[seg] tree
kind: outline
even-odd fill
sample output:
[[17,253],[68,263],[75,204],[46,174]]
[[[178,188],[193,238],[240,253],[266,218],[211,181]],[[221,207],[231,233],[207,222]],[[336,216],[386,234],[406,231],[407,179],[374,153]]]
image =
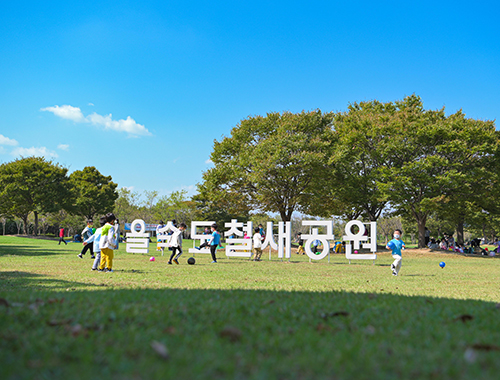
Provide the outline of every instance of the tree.
[[119,197],[116,190],[117,184],[112,181],[112,176],[104,176],[94,167],[85,167],[84,169],[73,172],[70,176],[70,180],[75,201],[73,205],[72,211],[88,219],[93,219],[94,215],[98,213],[104,214],[113,210],[115,200]]
[[396,229],[402,229],[402,223],[400,217],[388,216],[384,215],[379,219],[377,224],[377,228],[379,235],[383,236],[385,240],[385,244],[392,239],[393,233]]
[[[361,216],[371,221],[377,221],[387,204],[387,200],[379,186],[379,169],[384,166],[389,168],[394,165],[393,158],[383,147],[381,143],[386,137],[386,128],[393,123],[396,116],[396,106],[392,103],[383,103],[376,101],[369,102],[353,103],[348,107],[348,111],[335,114],[334,121],[335,148],[331,157],[332,169],[329,185],[320,188],[326,201],[321,203],[324,212],[330,215],[343,215],[349,219],[356,219]],[[318,214],[317,210],[314,214]]]
[[0,222],[2,223],[3,231],[2,235],[5,236],[5,232],[7,220],[8,220],[7,215],[2,215],[4,214],[0,215]]
[[114,207],[114,212],[117,218],[119,218],[122,223],[130,223],[135,219],[139,217],[139,194],[130,190],[126,188],[120,188],[118,191],[118,197],[115,202]]
[[214,167],[203,173],[203,183],[199,187],[203,192],[203,197],[216,204],[221,203],[227,206],[227,212],[237,212],[247,209],[264,212],[277,212],[283,221],[290,221],[293,211],[302,211],[317,200],[314,196],[314,187],[327,176],[328,159],[333,137],[331,126],[333,114],[317,111],[294,114],[289,112],[277,113],[270,113],[265,116],[249,117],[232,129],[231,136],[215,142],[211,157]]
[[0,212],[16,216],[22,219],[24,226],[24,232],[28,234],[28,216],[33,211],[35,218],[35,235],[38,231],[38,214],[41,212],[54,212],[68,207],[71,202],[71,194],[69,188],[67,175],[67,169],[44,159],[40,157],[30,157],[20,159],[0,165]]
[[214,220],[219,226],[223,227],[225,222],[229,222],[233,219],[237,219],[239,221],[245,222],[249,221],[251,208],[245,202],[241,201],[241,195],[237,193],[230,193],[222,194],[222,196],[216,197],[211,196],[211,191],[206,188],[206,183],[197,184],[198,194],[192,197],[197,213],[202,216],[203,220]]
[[395,103],[397,117],[388,125],[383,139],[380,143],[380,148],[391,156],[392,166],[385,166],[379,169],[379,185],[386,197],[400,214],[411,215],[418,224],[418,247],[425,247],[425,227],[428,216],[439,205],[451,200],[462,200],[472,194],[466,189],[482,176],[488,175],[488,167],[498,150],[499,141],[493,122],[469,119],[460,111],[447,117],[443,109],[434,111],[424,110],[420,97],[413,95]]
[[155,205],[154,210],[154,216],[157,221],[162,220],[166,221],[174,219],[178,221],[187,222],[194,220],[199,213],[197,212],[195,203],[187,198],[187,190],[181,190],[179,191],[173,191],[170,195],[161,197]]

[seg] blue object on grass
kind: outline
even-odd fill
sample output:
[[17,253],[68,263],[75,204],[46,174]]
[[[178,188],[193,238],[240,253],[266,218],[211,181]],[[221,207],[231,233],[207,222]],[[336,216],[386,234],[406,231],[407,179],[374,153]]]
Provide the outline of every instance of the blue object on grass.
[[446,264],[444,263],[446,262],[440,262],[439,265],[441,268],[444,268]]

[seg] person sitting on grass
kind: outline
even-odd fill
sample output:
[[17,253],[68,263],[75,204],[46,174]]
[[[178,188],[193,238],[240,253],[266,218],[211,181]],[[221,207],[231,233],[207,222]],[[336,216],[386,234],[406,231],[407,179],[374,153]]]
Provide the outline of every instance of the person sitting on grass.
[[386,247],[388,250],[392,250],[392,257],[394,258],[394,262],[391,265],[392,274],[397,277],[402,265],[402,255],[401,251],[405,249],[405,243],[401,240],[402,230],[396,229],[393,235],[394,239],[389,242]]
[[93,270],[97,270],[100,263],[101,257],[101,252],[99,246],[99,244],[101,236],[103,226],[106,224],[106,218],[107,217],[103,216],[99,218],[100,228],[96,229],[95,233],[82,243],[85,245],[88,244],[93,243],[93,251],[95,255],[95,258],[91,269]]
[[447,245],[446,240],[447,239],[443,238],[442,239],[439,246],[441,248],[439,249],[446,250],[447,250],[448,246]]
[[106,224],[102,227],[101,236],[99,243],[99,247],[101,252],[101,260],[99,268],[99,271],[113,272],[112,265],[113,264],[114,252],[117,246],[116,241],[116,234],[114,228],[114,223],[116,218],[113,213],[107,213],[106,216]]
[[497,238],[495,238],[494,242],[492,244],[497,247],[491,252],[498,254],[500,253],[500,240]]
[[[182,241],[183,243],[182,233],[187,227],[185,223],[181,223],[178,229],[174,230],[174,232],[172,236],[169,244],[172,249],[172,253],[168,262],[168,264],[172,264],[172,261],[178,265],[179,264],[178,260],[179,258],[182,254],[183,253],[182,248]],[[177,256],[175,256],[177,252],[178,252]]]
[[439,249],[439,244],[437,242],[435,238],[431,238],[429,243],[428,246],[431,249]]

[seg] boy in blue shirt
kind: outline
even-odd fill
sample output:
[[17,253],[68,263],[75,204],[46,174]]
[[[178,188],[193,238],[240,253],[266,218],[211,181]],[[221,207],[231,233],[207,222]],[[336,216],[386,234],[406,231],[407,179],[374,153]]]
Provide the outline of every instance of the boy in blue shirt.
[[213,223],[211,227],[212,233],[212,237],[210,241],[210,249],[211,255],[213,260],[212,263],[217,263],[216,255],[217,247],[219,246],[221,239],[219,232],[217,230],[217,224]]
[[85,245],[92,243],[93,243],[93,250],[96,257],[93,263],[92,270],[97,270],[100,263],[101,257],[101,252],[99,246],[100,239],[103,226],[106,224],[106,218],[107,217],[103,216],[99,219],[100,227],[95,231],[96,232],[82,243]]
[[216,254],[217,248],[220,244],[221,240],[221,236],[217,230],[217,224],[215,223],[211,225],[212,235],[211,233],[212,237],[207,241],[199,246],[200,247],[194,247],[199,250],[207,246],[210,246],[210,251],[212,258],[212,263],[217,263]]
[[393,239],[387,244],[386,248],[392,251],[392,257],[394,258],[394,262],[391,265],[392,274],[397,277],[402,265],[402,255],[401,251],[405,249],[405,243],[401,240],[402,230],[396,229],[393,235],[394,239]]
[[[94,220],[90,219],[87,221],[87,225],[85,228],[81,233],[83,241],[85,241],[89,239],[94,233],[92,228],[93,226],[93,221]],[[83,244],[84,246],[81,252],[78,256],[79,258],[83,258],[83,256],[88,251],[86,250],[90,250],[91,255],[91,259],[95,259],[93,245],[91,244],[89,245]]]

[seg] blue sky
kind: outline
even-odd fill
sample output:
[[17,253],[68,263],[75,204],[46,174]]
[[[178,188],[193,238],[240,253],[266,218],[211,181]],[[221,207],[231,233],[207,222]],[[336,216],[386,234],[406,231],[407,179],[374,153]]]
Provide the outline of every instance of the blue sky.
[[214,140],[226,135],[241,119],[274,111],[299,112],[303,110],[343,111],[350,102],[367,100],[394,101],[414,93],[421,96],[427,109],[446,108],[449,114],[461,108],[469,117],[487,120],[498,119],[500,111],[500,5],[493,1],[484,2],[320,1],[241,1],[102,1],[57,2],[20,1],[0,3],[0,162],[8,162],[20,156],[42,155],[75,171],[91,165],[112,178],[121,187],[133,187],[135,191],[156,190],[163,195],[182,188],[193,194],[204,170],[210,167],[208,160]]

